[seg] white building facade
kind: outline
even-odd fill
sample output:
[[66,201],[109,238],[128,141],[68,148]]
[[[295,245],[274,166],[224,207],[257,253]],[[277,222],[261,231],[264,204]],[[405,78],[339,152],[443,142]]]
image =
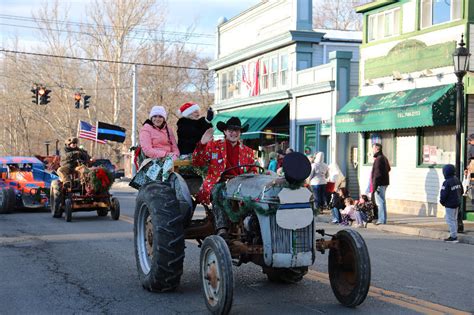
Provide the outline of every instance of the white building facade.
[[357,146],[357,137],[336,133],[333,119],[338,110],[352,97],[357,95],[358,83],[359,46],[361,42],[361,32],[325,30],[313,30],[312,25],[312,14],[313,4],[311,0],[286,0],[284,1],[263,1],[229,20],[222,20],[217,29],[217,47],[216,59],[209,64],[210,69],[215,71],[216,85],[214,108],[217,112],[216,121],[225,120],[232,116],[237,116],[245,123],[250,123],[250,131],[243,135],[246,143],[255,149],[260,147],[267,152],[290,147],[300,152],[313,153],[317,151],[323,151],[329,161],[336,161],[344,171],[353,174],[353,184],[357,186],[357,174],[349,161],[349,145],[351,141]]
[[[454,71],[452,55],[462,34],[472,51],[472,26],[469,15],[472,10],[468,0],[450,0],[444,1],[424,0],[379,1],[369,3],[358,8],[358,12],[364,13],[364,30],[360,61],[360,96],[351,100],[336,116],[336,128],[339,133],[358,135],[358,158],[359,192],[367,191],[372,166],[371,145],[376,142],[382,143],[384,152],[391,164],[390,183],[386,193],[389,217],[391,213],[406,213],[424,216],[444,216],[444,208],[439,203],[439,191],[444,179],[441,168],[447,164],[455,164],[456,77]],[[462,152],[466,150],[466,135],[474,132],[474,94],[472,77],[469,73],[465,79],[465,102],[467,106],[463,115],[464,124]],[[466,161],[462,153],[462,164]],[[472,62],[470,68],[474,69]]]

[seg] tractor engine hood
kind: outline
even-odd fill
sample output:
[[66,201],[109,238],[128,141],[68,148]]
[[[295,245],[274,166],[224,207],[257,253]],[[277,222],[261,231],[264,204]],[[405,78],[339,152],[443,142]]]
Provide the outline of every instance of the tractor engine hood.
[[239,200],[251,198],[253,201],[262,202],[278,202],[278,194],[287,182],[284,178],[274,175],[245,174],[236,177],[228,181],[226,185],[226,194],[227,198]]

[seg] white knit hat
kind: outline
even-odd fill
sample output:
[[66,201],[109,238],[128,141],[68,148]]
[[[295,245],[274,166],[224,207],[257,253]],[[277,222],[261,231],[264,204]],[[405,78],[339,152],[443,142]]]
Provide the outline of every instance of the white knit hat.
[[167,118],[167,114],[165,108],[162,106],[154,105],[156,106],[153,106],[150,112],[149,116],[150,120],[153,116],[157,116],[158,115],[164,117],[165,121]]
[[200,108],[199,105],[194,103],[185,103],[180,107],[178,112],[181,116],[186,117],[187,117],[193,113],[194,112],[201,109]]

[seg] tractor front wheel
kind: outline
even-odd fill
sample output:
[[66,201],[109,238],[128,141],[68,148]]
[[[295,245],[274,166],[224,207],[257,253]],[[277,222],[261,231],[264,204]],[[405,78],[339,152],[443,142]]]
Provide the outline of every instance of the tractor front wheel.
[[338,246],[330,249],[328,261],[328,268],[331,287],[338,301],[345,306],[350,307],[355,307],[361,304],[365,299],[369,291],[371,275],[371,265],[368,250],[365,241],[359,233],[353,230],[348,229],[337,232],[333,239],[338,241]]
[[207,307],[212,314],[228,314],[232,306],[234,282],[232,268],[232,261],[230,252],[226,243],[222,237],[216,235],[212,235],[205,238],[201,246],[200,261],[200,273],[204,294],[205,303]]

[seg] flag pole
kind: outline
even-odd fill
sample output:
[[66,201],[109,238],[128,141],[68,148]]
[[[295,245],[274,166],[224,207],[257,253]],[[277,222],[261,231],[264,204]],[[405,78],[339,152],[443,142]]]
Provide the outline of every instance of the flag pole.
[[[132,68],[133,79],[133,83],[132,104],[132,126],[131,141],[132,147],[136,147],[136,135],[137,123],[136,119],[137,95],[137,67],[135,63]],[[136,168],[133,159],[133,154],[130,154],[131,172],[132,177],[135,176],[136,172]]]

